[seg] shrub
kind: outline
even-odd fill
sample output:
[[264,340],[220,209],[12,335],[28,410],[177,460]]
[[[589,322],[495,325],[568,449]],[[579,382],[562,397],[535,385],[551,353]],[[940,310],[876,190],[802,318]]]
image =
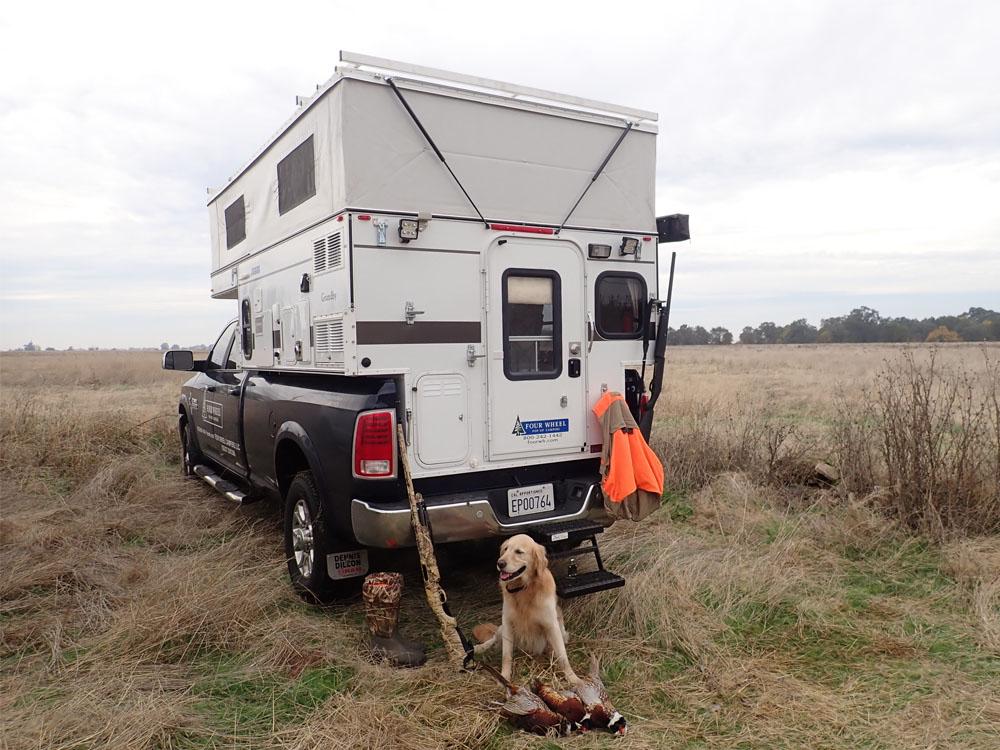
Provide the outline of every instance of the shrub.
[[985,356],[982,371],[939,366],[935,352],[923,363],[907,351],[898,361],[885,363],[859,407],[841,403],[834,435],[845,491],[871,492],[907,526],[939,539],[948,532],[988,533],[1000,530],[1000,364]]

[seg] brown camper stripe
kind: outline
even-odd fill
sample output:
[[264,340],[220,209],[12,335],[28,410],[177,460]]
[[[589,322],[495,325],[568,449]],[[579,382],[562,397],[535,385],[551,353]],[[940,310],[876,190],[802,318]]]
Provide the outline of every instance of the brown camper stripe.
[[416,344],[467,343],[479,343],[481,339],[481,327],[479,322],[445,321],[418,321],[411,324],[389,321],[357,322],[357,345]]

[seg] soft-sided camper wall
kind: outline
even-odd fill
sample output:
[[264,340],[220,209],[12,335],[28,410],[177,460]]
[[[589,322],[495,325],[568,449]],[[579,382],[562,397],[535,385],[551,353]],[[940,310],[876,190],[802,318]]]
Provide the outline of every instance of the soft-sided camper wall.
[[[363,71],[344,70],[321,89],[235,178],[209,200],[213,245],[213,295],[222,296],[233,288],[232,265],[346,208],[377,211],[395,211],[475,218],[470,205],[383,79]],[[490,220],[558,225],[626,125],[628,119],[489,94],[479,91],[398,78],[394,79],[485,216]],[[655,123],[644,119],[630,133],[572,216],[570,226],[650,232],[654,229]],[[315,194],[289,210],[279,211],[278,165],[311,137],[315,163]],[[227,243],[226,210],[243,198],[243,239]]]

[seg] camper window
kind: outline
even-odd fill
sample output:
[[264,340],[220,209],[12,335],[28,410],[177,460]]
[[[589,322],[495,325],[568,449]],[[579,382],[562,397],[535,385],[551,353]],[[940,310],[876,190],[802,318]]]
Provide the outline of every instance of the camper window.
[[642,332],[643,307],[646,297],[646,281],[638,274],[618,272],[605,272],[598,276],[595,286],[596,329],[604,339],[629,339],[638,338]]
[[559,377],[561,371],[561,317],[560,278],[554,271],[530,269],[508,269],[503,276],[503,326],[504,370],[508,379],[546,379]]
[[246,237],[245,224],[245,204],[244,197],[242,194],[238,199],[225,209],[226,241],[227,249],[231,249]]
[[277,167],[278,185],[278,198],[279,214],[283,214],[299,205],[316,193],[315,180],[315,167],[313,143],[313,137],[311,134],[303,143],[298,146],[278,163]]

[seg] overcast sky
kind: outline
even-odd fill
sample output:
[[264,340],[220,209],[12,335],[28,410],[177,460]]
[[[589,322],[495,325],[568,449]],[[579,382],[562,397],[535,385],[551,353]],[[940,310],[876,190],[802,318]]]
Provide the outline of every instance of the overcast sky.
[[694,240],[679,246],[673,322],[729,327],[806,317],[815,322],[865,303],[888,315],[929,316],[1000,303],[1000,2],[750,2],[562,3],[328,2],[316,3],[4,3],[0,8],[0,349],[31,341],[46,346],[119,346],[209,342],[235,310],[235,302],[210,300],[206,187],[220,185],[291,115],[296,94],[306,94],[332,74],[341,48],[654,110],[661,114],[657,172],[657,213],[689,212]]

